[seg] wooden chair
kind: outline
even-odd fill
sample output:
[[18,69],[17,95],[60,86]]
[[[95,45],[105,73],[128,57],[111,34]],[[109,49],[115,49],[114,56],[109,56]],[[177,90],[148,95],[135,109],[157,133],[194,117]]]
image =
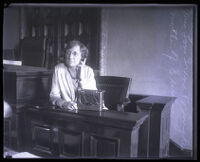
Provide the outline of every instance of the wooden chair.
[[105,105],[109,110],[124,111],[124,107],[131,101],[128,98],[128,91],[131,84],[131,78],[122,77],[114,76],[98,76],[96,77],[95,77],[97,85],[97,88],[101,90],[105,90],[104,97],[104,101]]

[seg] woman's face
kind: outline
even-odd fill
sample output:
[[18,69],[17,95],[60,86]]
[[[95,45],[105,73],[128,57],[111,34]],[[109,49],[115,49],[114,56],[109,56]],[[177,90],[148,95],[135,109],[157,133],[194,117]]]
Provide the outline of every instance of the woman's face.
[[80,63],[81,59],[81,52],[80,47],[81,46],[77,45],[75,46],[74,46],[66,51],[65,56],[65,61],[67,66],[72,67],[76,66]]

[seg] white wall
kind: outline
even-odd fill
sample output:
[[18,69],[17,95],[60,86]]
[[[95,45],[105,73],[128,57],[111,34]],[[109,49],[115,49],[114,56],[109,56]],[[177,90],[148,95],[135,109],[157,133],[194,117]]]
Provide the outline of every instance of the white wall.
[[192,72],[193,46],[193,8],[191,7],[139,7],[117,8],[104,8],[102,12],[102,24],[101,28],[102,32],[101,39],[101,75],[114,75],[118,76],[131,77],[133,81],[130,93],[169,96],[175,96],[177,98],[172,107],[171,114],[171,119],[170,138],[183,148],[192,150],[192,137],[193,133],[192,114],[193,109],[192,102],[192,88],[193,76]]

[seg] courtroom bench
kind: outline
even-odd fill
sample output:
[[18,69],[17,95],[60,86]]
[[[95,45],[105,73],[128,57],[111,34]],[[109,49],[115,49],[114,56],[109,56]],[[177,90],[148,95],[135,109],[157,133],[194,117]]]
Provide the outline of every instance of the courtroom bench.
[[92,158],[137,158],[138,154],[138,138],[139,129],[143,122],[148,118],[147,114],[142,112],[138,113],[120,112],[109,110],[97,111],[79,110],[75,111],[63,110],[55,106],[41,106],[39,107],[32,106],[27,107],[26,114],[26,125],[25,130],[26,144],[26,151],[28,151],[43,157],[62,158],[83,158],[87,157]]
[[170,117],[171,109],[172,105],[176,98],[177,97],[161,96],[152,95],[138,94],[130,94],[128,98],[132,101],[131,102],[125,109],[126,112],[132,112],[136,113],[141,112],[145,112],[147,113],[149,117],[144,123],[141,127],[139,133],[140,138],[139,139],[138,157],[145,158],[165,158],[169,157],[169,153],[170,131]]
[[52,75],[52,71],[49,70],[45,68],[28,66],[24,66],[10,65],[4,64],[3,67],[3,99],[11,106],[13,114],[12,115],[10,119],[11,122],[9,130],[10,130],[9,135],[10,142],[11,140],[9,147],[17,151],[24,151],[23,146],[23,133],[22,131],[24,127],[24,108],[25,110],[27,105],[36,104],[43,104],[48,101]]
[[[49,94],[51,82],[52,72],[47,69],[43,68],[34,67],[26,66],[18,66],[4,65],[3,76],[3,87],[4,99],[9,102],[13,109],[14,113],[12,120],[12,144],[14,149],[26,151],[24,148],[27,143],[23,141],[27,134],[24,135],[24,123],[26,123],[24,117],[26,117],[26,110],[32,106],[28,105],[45,105],[48,101]],[[126,112],[135,113],[144,112],[150,116],[146,119],[139,130],[138,150],[136,151],[139,153],[132,153],[137,155],[139,157],[167,157],[169,149],[169,137],[170,115],[171,106],[175,98],[173,97],[161,96],[157,96],[138,94],[130,94],[128,98],[132,101],[125,109]],[[64,154],[65,157],[65,153],[60,153]]]

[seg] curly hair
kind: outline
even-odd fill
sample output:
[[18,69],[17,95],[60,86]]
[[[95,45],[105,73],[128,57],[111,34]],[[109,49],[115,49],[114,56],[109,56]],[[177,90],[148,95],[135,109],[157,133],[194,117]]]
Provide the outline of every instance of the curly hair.
[[66,47],[64,49],[64,53],[68,50],[72,48],[73,47],[78,45],[80,48],[82,59],[86,59],[88,57],[89,53],[88,49],[83,43],[78,40],[71,40],[66,43]]

